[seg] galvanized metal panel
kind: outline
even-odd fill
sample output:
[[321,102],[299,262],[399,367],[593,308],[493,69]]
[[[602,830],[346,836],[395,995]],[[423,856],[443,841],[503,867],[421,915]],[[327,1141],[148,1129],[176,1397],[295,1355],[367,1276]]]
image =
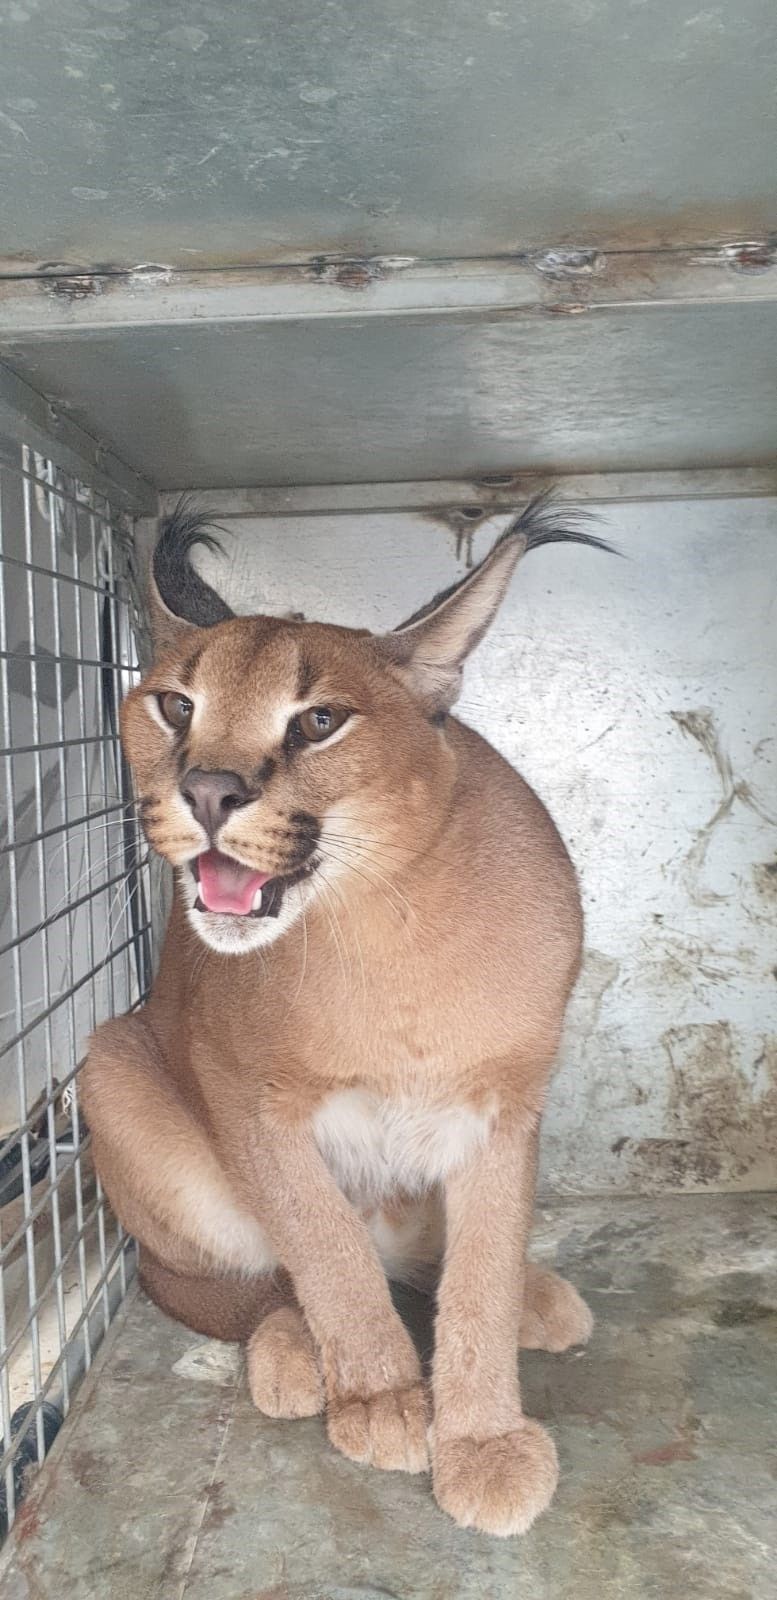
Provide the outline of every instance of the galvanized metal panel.
[[777,302],[777,238],[774,242],[728,244],[681,250],[604,251],[592,249],[527,252],[516,257],[477,257],[420,261],[410,257],[319,258],[306,264],[180,272],[157,265],[121,272],[61,272],[0,279],[0,330],[3,336],[47,340],[75,332],[174,325],[282,323],[327,320],[339,322],[394,318],[440,320],[456,314],[472,322],[666,308],[689,309],[696,305],[751,305]]
[[158,499],[152,486],[129,468],[94,437],[87,433],[7,368],[0,364],[0,461],[4,454],[4,441],[11,441],[14,447],[25,443],[48,459],[54,455],[59,467],[89,481],[91,487],[109,497],[118,508],[132,512],[155,512]]
[[[495,626],[468,667],[460,711],[521,770],[551,808],[580,870],[587,919],[587,953],[545,1122],[544,1178],[554,1191],[769,1187],[777,1182],[777,990],[773,931],[777,886],[774,852],[777,605],[777,499],[763,501],[609,507],[604,529],[629,560],[564,546],[536,552],[521,566]],[[462,570],[468,541],[430,515],[231,519],[226,545],[230,560],[208,558],[204,568],[238,610],[301,611],[313,619],[389,628]],[[474,534],[474,556],[480,555],[504,520],[497,517]]]
[[776,226],[774,153],[777,131],[774,73],[777,15],[771,0],[700,6],[698,0],[561,0],[545,7],[512,0],[365,0],[363,4],[240,0],[214,7],[210,0],[15,0],[0,12],[0,202],[5,270],[36,270],[43,262],[128,265],[150,260],[189,266],[301,259],[323,251],[397,253],[432,256],[497,253],[548,243],[645,244],[759,236]]
[[[478,525],[501,510],[511,510],[552,486],[567,502],[612,507],[626,503],[716,501],[777,496],[777,464],[770,467],[673,472],[549,474],[531,472],[490,476],[479,480],[458,479],[376,483],[254,487],[235,489],[197,489],[197,504],[219,523],[242,517],[309,517],[401,511],[427,513],[461,534],[463,542]],[[172,510],[183,491],[177,488],[160,495],[160,512]],[[157,527],[150,521],[136,526]]]
[[777,316],[769,302],[500,320],[373,318],[308,322],[145,327],[58,336],[58,340],[8,339],[3,357],[86,428],[94,430],[144,477],[163,487],[323,483],[467,477],[524,470],[595,472],[768,464],[777,458]]

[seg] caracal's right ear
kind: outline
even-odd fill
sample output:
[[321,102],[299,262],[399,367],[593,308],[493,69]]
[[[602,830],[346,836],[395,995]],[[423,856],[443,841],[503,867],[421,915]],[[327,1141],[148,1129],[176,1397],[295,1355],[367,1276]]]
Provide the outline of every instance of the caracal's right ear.
[[195,508],[187,497],[182,497],[171,514],[163,519],[151,562],[148,585],[151,631],[155,656],[159,656],[179,647],[192,629],[209,627],[233,618],[235,614],[221,597],[202,578],[191,563],[191,550],[199,544],[211,550],[221,550],[219,543],[210,530],[207,516]]
[[546,543],[575,542],[610,551],[614,548],[581,528],[583,514],[557,503],[551,492],[535,498],[505,530],[480,565],[438,596],[393,632],[374,641],[386,665],[422,702],[431,715],[447,712],[459,695],[465,659],[482,640],[498,609],[519,559],[528,551]]

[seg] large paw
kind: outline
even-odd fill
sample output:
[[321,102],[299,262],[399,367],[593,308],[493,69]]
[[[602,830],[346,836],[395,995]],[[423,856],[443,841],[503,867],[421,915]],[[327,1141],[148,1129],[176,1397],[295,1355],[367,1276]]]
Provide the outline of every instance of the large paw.
[[594,1320],[589,1308],[574,1287],[554,1272],[542,1269],[530,1263],[526,1269],[524,1305],[520,1328],[520,1347],[527,1349],[539,1349],[557,1353],[587,1342],[593,1330]]
[[534,1421],[526,1420],[520,1430],[483,1440],[465,1438],[442,1441],[433,1449],[433,1490],[438,1503],[461,1526],[500,1536],[523,1534],[551,1501],[558,1478],[558,1465],[555,1447],[549,1435]]
[[270,1417],[291,1419],[317,1415],[324,1410],[324,1388],[318,1357],[312,1336],[300,1311],[288,1305],[266,1316],[248,1342],[246,1353],[248,1382],[253,1402],[261,1412]]
[[419,1382],[403,1388],[386,1389],[364,1399],[350,1397],[330,1402],[327,1420],[329,1438],[336,1448],[351,1460],[383,1469],[419,1473],[428,1467],[427,1427],[428,1421],[426,1396],[423,1385]]

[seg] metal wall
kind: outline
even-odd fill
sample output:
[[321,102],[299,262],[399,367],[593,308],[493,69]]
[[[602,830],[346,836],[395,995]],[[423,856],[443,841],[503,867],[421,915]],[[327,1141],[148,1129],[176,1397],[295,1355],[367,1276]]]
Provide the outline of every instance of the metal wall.
[[[626,560],[565,546],[535,552],[520,568],[496,625],[468,668],[461,710],[535,785],[563,830],[581,874],[587,921],[587,952],[545,1124],[544,1181],[553,1191],[771,1187],[777,1180],[777,974],[773,931],[777,897],[775,741],[777,718],[777,499],[609,506],[606,527]],[[429,516],[407,514],[266,518],[224,516],[238,501],[221,498],[229,562],[208,560],[207,572],[237,609],[302,610],[310,618],[390,627],[461,571],[470,543],[477,557],[504,521],[495,517],[468,538],[464,521],[451,529]]]

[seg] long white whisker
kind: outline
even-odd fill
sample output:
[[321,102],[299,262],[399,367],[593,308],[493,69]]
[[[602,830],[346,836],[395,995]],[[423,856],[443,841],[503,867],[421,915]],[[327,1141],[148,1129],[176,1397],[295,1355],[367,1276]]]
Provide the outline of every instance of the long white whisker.
[[306,974],[308,957],[308,934],[305,910],[304,898],[301,885],[296,885],[297,891],[299,896],[303,930],[303,958],[300,978],[293,998],[283,1019],[284,1023],[293,1010],[301,992]]
[[[74,882],[71,881],[68,891],[52,906],[47,906],[47,921],[59,915],[69,902],[78,898],[78,891],[85,882],[96,875],[95,863],[82,872]],[[123,848],[119,847],[101,859],[97,866],[108,869],[116,862],[122,859],[124,854]],[[94,898],[108,889],[109,885],[102,880],[96,886],[89,898]],[[139,858],[135,864],[138,869],[147,864],[150,859],[150,853],[146,852],[145,856]]]
[[[389,906],[405,925],[408,919],[413,916],[412,908],[407,900],[376,868],[370,874],[363,854],[357,854],[363,870],[356,865],[351,854],[342,855],[327,849],[325,845],[319,844],[318,848],[320,852],[369,883],[372,888],[384,898]],[[394,900],[389,899],[386,889],[394,896]]]
[[136,823],[136,819],[131,818],[113,820],[105,819],[98,819],[89,825],[80,827],[77,833],[67,829],[66,836],[57,848],[46,857],[47,870],[51,870],[66,850],[72,845],[80,846],[82,858],[84,853],[83,848],[87,837],[91,840],[94,836],[99,840],[107,829],[118,827],[125,829],[129,823]]
[[[367,986],[362,949],[358,933],[358,926],[354,921],[352,931],[359,961],[363,998],[366,1006],[367,996]],[[347,902],[334,881],[330,880],[327,884],[327,888],[334,895],[347,915],[352,915]]]
[[378,840],[371,836],[352,834],[332,830],[329,824],[325,823],[322,836],[334,842],[351,845],[362,851],[385,857],[389,870],[395,870],[408,863],[408,853],[405,847]]
[[329,906],[328,886],[322,877],[318,882],[323,895],[322,908],[325,913],[333,938],[337,952],[343,979],[346,989],[349,985],[349,978],[345,968],[340,940],[342,936],[337,920],[330,911]]

